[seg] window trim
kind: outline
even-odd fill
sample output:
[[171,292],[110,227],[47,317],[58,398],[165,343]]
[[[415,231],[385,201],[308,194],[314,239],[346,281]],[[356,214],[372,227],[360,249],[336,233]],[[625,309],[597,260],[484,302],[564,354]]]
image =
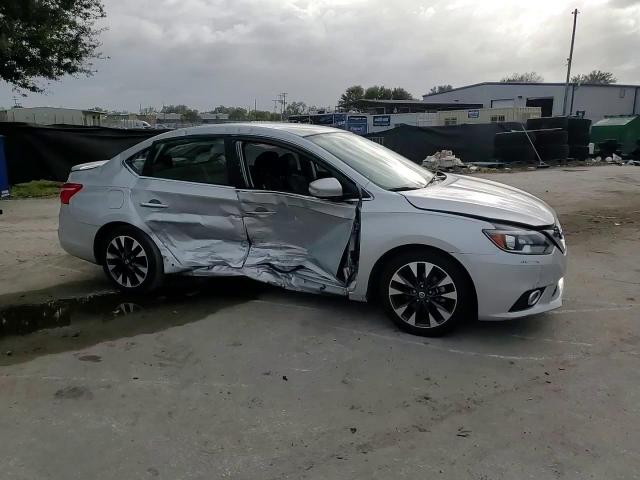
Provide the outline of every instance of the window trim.
[[[236,145],[235,151],[242,170],[247,172],[246,185],[242,190],[261,192],[268,192],[286,195],[293,195],[304,198],[319,200],[324,200],[310,195],[299,194],[292,192],[285,192],[274,190],[256,189],[250,176],[250,170],[245,158],[243,146],[246,143],[262,143],[288,149],[297,154],[309,157],[312,161],[317,163],[327,170],[338,175],[354,185],[361,193],[363,201],[373,199],[373,195],[340,169],[330,164],[320,157],[304,148],[279,139],[268,137],[245,135],[234,135],[229,137]],[[341,201],[348,201],[359,200],[358,196],[351,198],[345,198]]]
[[203,186],[209,186],[219,188],[224,188],[243,189],[244,185],[229,185],[200,182],[188,180],[182,180],[156,177],[143,174],[144,173],[137,174],[126,162],[146,149],[150,151],[143,167],[143,172],[146,165],[157,153],[159,145],[170,143],[179,143],[190,140],[205,140],[222,139],[224,142],[227,161],[231,160],[234,167],[238,160],[235,155],[229,155],[229,148],[231,139],[229,135],[221,134],[209,134],[205,135],[199,134],[192,135],[178,136],[154,141],[150,146],[140,150],[126,159],[122,161],[126,168],[137,177],[141,179],[147,179],[160,181],[177,182]]

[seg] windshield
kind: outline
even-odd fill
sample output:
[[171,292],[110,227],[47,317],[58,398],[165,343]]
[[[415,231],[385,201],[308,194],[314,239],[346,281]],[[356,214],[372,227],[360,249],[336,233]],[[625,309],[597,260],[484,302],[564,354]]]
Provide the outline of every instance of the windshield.
[[329,152],[380,187],[389,190],[396,191],[417,189],[425,187],[433,177],[433,174],[393,151],[374,142],[349,133],[331,133],[314,135],[306,138]]

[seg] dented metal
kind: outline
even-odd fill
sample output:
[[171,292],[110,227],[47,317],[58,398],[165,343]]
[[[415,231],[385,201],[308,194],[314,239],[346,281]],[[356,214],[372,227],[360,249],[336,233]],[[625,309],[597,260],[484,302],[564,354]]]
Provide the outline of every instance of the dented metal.
[[[140,187],[132,190],[131,195],[134,206],[141,219],[177,260],[183,270],[220,265],[238,269],[242,267],[249,251],[249,244],[235,189],[230,187],[194,184],[187,190],[178,181],[144,178],[139,181]],[[155,206],[147,201],[150,197],[157,201]]]
[[[353,203],[328,201],[292,194],[244,190],[215,186],[197,185],[188,194],[171,191],[171,180],[141,179],[144,188],[133,190],[132,197],[141,218],[178,261],[182,270],[201,276],[220,275],[242,275],[282,287],[300,291],[346,294],[346,282],[338,279],[344,251],[351,238],[357,205]],[[150,196],[157,200],[155,205],[145,201]]]

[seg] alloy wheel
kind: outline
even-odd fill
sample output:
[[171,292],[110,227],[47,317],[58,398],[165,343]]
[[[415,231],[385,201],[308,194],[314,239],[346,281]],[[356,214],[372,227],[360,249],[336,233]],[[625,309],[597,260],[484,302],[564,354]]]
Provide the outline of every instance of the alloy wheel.
[[457,303],[457,291],[456,286],[449,274],[439,266],[426,262],[417,261],[406,264],[398,269],[391,278],[388,288],[389,301],[396,315],[410,325],[421,328],[433,328],[443,324],[449,320],[455,311]]
[[106,261],[109,272],[113,279],[120,285],[126,288],[134,288],[140,286],[147,277],[149,266],[147,254],[139,242],[130,236],[122,235],[113,238],[106,248]]

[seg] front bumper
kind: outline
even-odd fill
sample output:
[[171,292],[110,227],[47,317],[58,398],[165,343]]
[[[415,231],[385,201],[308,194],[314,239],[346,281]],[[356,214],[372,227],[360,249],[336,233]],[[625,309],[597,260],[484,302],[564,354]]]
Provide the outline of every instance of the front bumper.
[[[546,255],[521,255],[502,252],[486,255],[470,255],[460,254],[455,256],[467,269],[475,286],[478,305],[478,319],[483,320],[505,320],[533,315],[559,308],[562,304],[567,257],[556,247],[553,253]],[[525,292],[544,287],[544,292],[534,306],[518,311],[510,311],[516,302]]]

